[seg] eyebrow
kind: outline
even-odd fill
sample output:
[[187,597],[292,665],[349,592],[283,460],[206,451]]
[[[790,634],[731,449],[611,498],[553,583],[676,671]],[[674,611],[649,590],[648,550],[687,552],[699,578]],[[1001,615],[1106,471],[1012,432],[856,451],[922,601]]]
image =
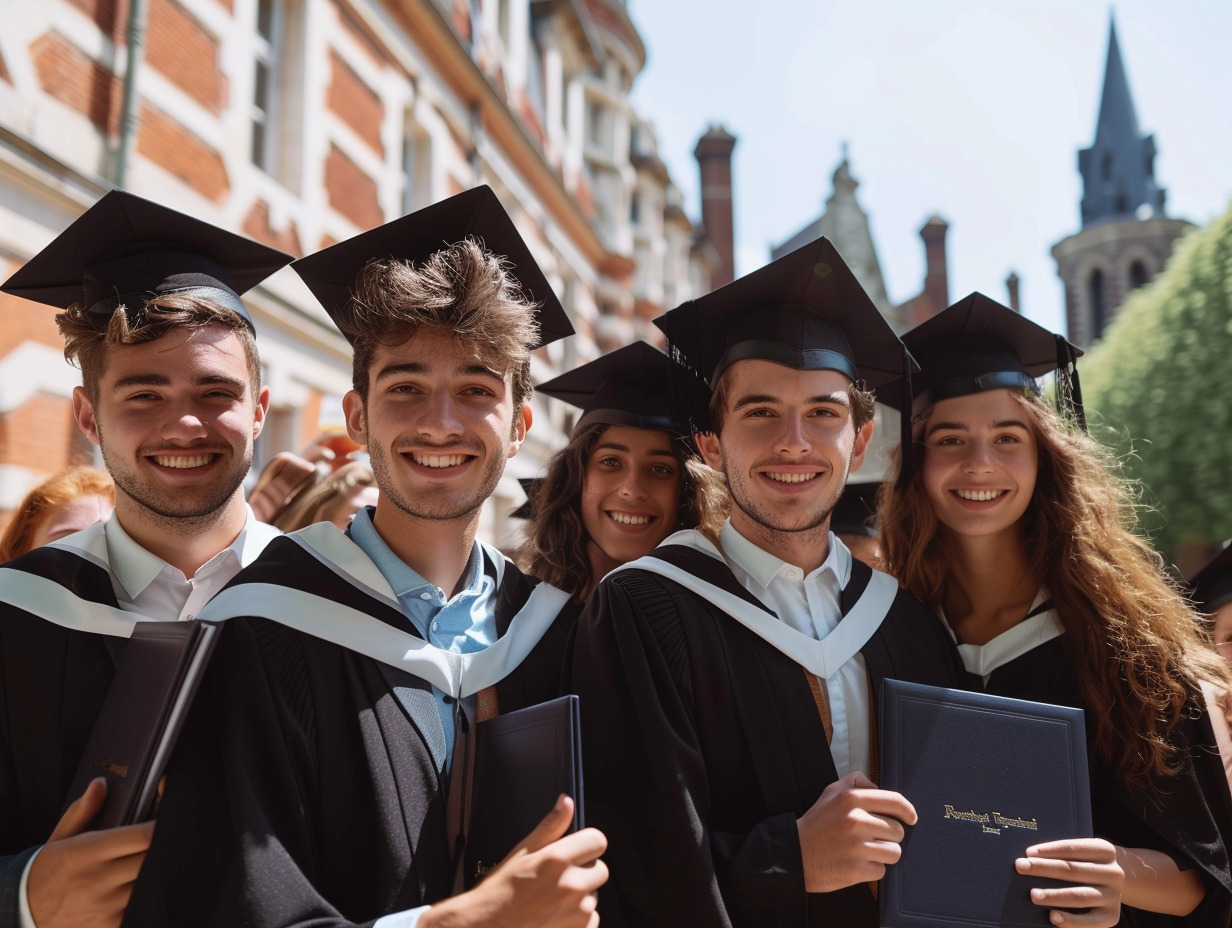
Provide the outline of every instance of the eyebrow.
[[[829,394],[813,396],[805,400],[805,405],[823,404],[827,403],[850,407],[850,399],[846,391],[836,391]],[[732,405],[732,411],[737,411],[750,405],[769,404],[778,404],[782,402],[780,398],[772,395],[752,394],[742,397]]]
[[[940,421],[928,427],[926,435],[932,435],[935,431],[945,430],[965,432],[969,431],[968,426],[963,423]],[[991,424],[992,430],[1013,427],[1029,430],[1029,426],[1022,420],[1011,419],[996,421]]]
[[[390,377],[404,375],[425,375],[429,373],[429,366],[419,362],[410,362],[398,364],[390,364],[380,370],[373,380],[379,381]],[[503,381],[505,375],[484,364],[474,363],[461,365],[455,369],[455,375],[470,376],[483,376],[499,381]]]
[[[111,385],[111,389],[120,390],[138,386],[172,386],[172,378],[164,374],[148,373],[131,375],[119,379]],[[222,385],[239,387],[245,384],[244,380],[217,374],[197,376],[192,382],[194,386]]]
[[[605,442],[596,446],[595,451],[599,451],[605,449],[618,451],[626,453],[631,453],[630,447],[625,445],[614,442]],[[653,449],[648,452],[651,455],[675,458],[675,454],[669,449]]]

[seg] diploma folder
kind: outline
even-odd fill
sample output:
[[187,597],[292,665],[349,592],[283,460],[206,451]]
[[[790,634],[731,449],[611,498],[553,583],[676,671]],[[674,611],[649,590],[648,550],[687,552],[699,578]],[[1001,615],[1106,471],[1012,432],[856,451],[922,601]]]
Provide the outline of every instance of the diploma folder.
[[477,725],[473,799],[467,834],[465,873],[470,887],[503,860],[541,821],[553,807],[562,792],[574,799],[574,818],[570,832],[584,828],[579,701],[577,695],[570,695],[490,718]]
[[79,797],[94,778],[105,776],[108,790],[103,807],[92,823],[92,828],[103,829],[145,821],[151,817],[158,785],[221,628],[211,623],[194,621],[138,621],[124,650],[80,762],[69,796],[69,803]]
[[1031,904],[1030,888],[1062,885],[1056,881],[1020,876],[1013,865],[1029,846],[1053,840],[1092,836],[1092,824],[1083,711],[1076,709],[886,679],[882,684],[880,708],[881,787],[904,794],[917,811],[918,824],[907,827],[900,862],[888,867],[879,892],[882,928],[922,928],[934,926],[1049,926],[1048,908]]

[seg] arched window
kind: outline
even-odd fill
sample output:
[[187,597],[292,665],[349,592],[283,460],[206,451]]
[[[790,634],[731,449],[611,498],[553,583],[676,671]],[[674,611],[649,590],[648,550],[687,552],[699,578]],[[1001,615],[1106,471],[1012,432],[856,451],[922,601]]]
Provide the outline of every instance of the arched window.
[[1101,180],[1108,181],[1112,179],[1113,157],[1111,153],[1105,152],[1101,159]]
[[1136,289],[1146,284],[1149,279],[1147,269],[1143,261],[1139,260],[1134,260],[1131,264],[1129,270],[1129,282],[1130,290]]
[[1088,279],[1088,300],[1091,310],[1091,334],[1092,340],[1098,339],[1102,334],[1106,324],[1106,306],[1104,276],[1103,271],[1098,268],[1092,271]]

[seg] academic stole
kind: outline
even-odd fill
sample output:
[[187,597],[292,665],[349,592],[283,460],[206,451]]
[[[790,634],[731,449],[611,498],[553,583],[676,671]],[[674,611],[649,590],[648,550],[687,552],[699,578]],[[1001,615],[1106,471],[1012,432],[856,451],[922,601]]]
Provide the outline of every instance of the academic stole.
[[474,724],[469,720],[460,697],[455,701],[455,736],[453,756],[448,779],[446,809],[446,832],[452,837],[453,895],[465,891],[464,864],[469,824],[467,809],[470,788],[473,782],[475,755],[473,744],[475,726],[499,714],[499,698],[494,684],[477,692]]
[[[833,741],[833,724],[827,689],[824,682],[816,675],[802,667],[825,731],[827,745]],[[869,777],[876,783],[878,778],[878,746],[875,707],[873,699],[871,676],[866,674],[869,710]],[[868,885],[875,900],[878,896],[879,886],[878,881],[870,881]]]

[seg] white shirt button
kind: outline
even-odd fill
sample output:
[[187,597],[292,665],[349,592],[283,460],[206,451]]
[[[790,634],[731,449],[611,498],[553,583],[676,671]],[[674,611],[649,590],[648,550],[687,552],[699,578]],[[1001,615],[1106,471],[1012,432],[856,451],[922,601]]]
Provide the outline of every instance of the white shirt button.
[[432,597],[431,593],[425,591],[425,592],[421,593],[421,599],[426,601],[431,599]]

